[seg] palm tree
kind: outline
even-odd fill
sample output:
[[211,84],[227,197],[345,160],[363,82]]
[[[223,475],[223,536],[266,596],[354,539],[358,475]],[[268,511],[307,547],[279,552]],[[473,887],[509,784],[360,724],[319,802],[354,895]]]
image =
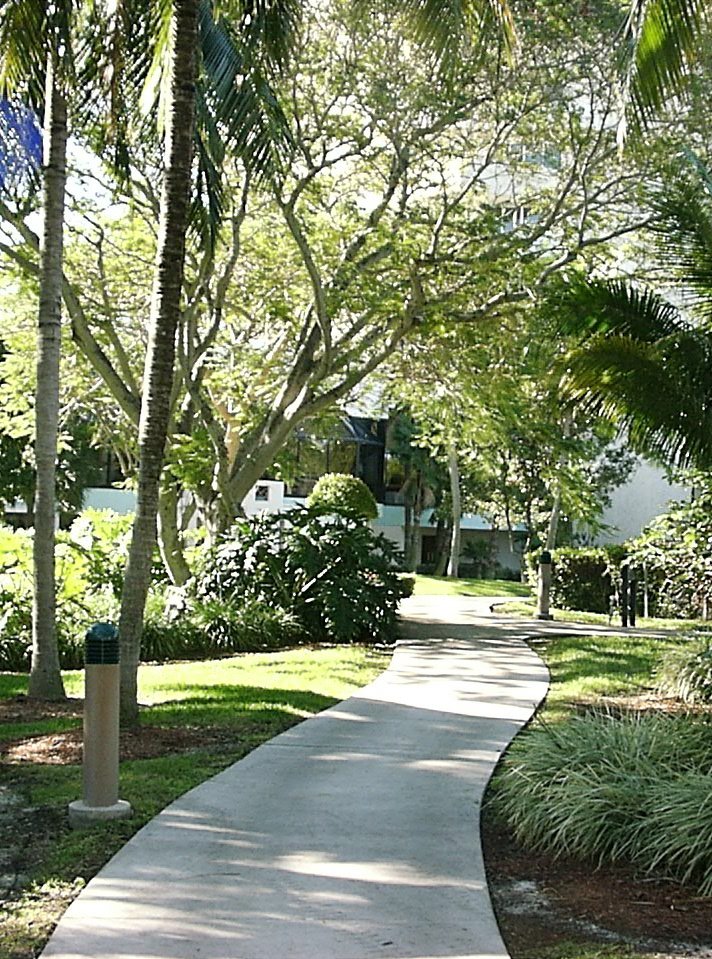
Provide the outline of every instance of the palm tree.
[[[631,107],[634,121],[637,126],[645,126],[656,114],[668,98],[682,91],[687,73],[694,62],[700,48],[702,27],[712,10],[709,0],[632,0],[624,31],[622,74],[624,101]],[[625,121],[620,132],[625,136]]]
[[29,694],[31,698],[60,699],[65,696],[59,665],[55,609],[55,497],[59,402],[59,371],[61,347],[61,313],[64,207],[66,187],[67,91],[72,62],[71,29],[75,5],[71,1],[39,4],[30,0],[16,0],[3,6],[0,22],[0,43],[3,51],[0,63],[0,95],[23,93],[33,108],[43,111],[43,223],[40,253],[35,436],[36,482],[34,502],[33,599],[33,641]]
[[119,628],[121,641],[122,719],[133,723],[137,718],[137,669],[144,609],[149,586],[153,550],[156,540],[159,488],[169,421],[170,399],[173,384],[176,332],[180,313],[185,253],[185,236],[188,229],[195,114],[196,51],[198,39],[198,0],[173,0],[170,26],[171,36],[169,69],[170,87],[164,149],[163,185],[160,203],[159,232],[149,324],[149,336],[144,373],[139,431],[139,462],[136,512],[123,589]]
[[[40,250],[35,442],[36,482],[34,505],[33,641],[29,693],[32,698],[56,699],[64,697],[57,647],[55,581],[56,472],[60,374],[64,212],[66,189],[66,160],[69,90],[83,92],[73,97],[73,118],[92,126],[96,133],[105,126],[104,143],[115,146],[117,157],[123,152],[123,131],[120,119],[120,87],[114,84],[107,109],[96,110],[94,95],[108,74],[107,60],[123,54],[120,5],[108,21],[104,5],[77,0],[6,0],[0,7],[0,94],[21,100],[20,112],[28,109],[44,116],[43,131],[42,200],[43,222]],[[73,42],[79,29],[92,30],[103,41],[92,49],[91,36],[83,35],[81,45]],[[75,62],[75,46],[82,46],[82,56]]]
[[682,309],[650,290],[640,289],[626,280],[570,280],[550,300],[562,332],[579,337],[579,344],[568,354],[562,386],[567,396],[588,410],[624,424],[636,448],[682,466],[712,469],[712,179],[706,169],[697,163],[695,172],[666,185],[665,192],[654,198],[657,257],[668,278],[672,278]]

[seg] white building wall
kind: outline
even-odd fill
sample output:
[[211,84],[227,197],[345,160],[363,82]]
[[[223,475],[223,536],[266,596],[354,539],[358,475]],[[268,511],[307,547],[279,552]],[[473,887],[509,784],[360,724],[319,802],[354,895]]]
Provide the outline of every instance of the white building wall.
[[[243,501],[243,506],[247,515],[252,516],[265,512],[275,512],[286,511],[304,503],[304,499],[284,496],[284,482],[265,480],[257,483]],[[84,503],[85,508],[111,509],[119,513],[129,513],[135,509],[135,495],[133,491],[91,488],[86,491]],[[371,524],[375,532],[384,534],[401,552],[405,547],[404,524],[404,507],[379,504],[379,517]],[[520,556],[511,551],[509,537],[505,531],[498,531],[495,535],[495,559],[503,566],[513,570],[520,570]],[[487,521],[482,517],[465,515],[462,520],[462,547],[469,538],[489,538],[491,534]],[[435,528],[431,521],[431,511],[426,511],[421,518],[421,537],[435,536]]]
[[110,509],[119,514],[127,514],[135,511],[136,495],[134,491],[108,488],[88,488],[84,493],[83,508],[104,509]]
[[611,505],[604,513],[602,518],[604,523],[611,528],[609,532],[602,533],[598,538],[599,544],[621,543],[640,534],[643,528],[656,516],[665,512],[670,501],[690,500],[690,489],[668,481],[662,469],[642,459],[627,483],[613,491],[611,495]]

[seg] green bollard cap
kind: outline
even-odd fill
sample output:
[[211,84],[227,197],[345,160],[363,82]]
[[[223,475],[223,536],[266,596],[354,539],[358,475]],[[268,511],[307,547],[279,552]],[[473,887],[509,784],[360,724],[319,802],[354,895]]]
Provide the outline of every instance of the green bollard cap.
[[94,624],[85,634],[85,665],[114,665],[119,663],[119,646],[118,629],[114,624],[101,622]]

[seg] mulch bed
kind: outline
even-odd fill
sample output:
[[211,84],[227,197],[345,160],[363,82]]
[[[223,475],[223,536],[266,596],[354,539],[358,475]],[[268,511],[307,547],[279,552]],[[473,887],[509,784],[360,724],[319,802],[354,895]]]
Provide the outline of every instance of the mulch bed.
[[487,874],[502,932],[513,959],[533,959],[543,947],[566,941],[611,943],[617,940],[634,944],[639,951],[661,956],[712,957],[712,899],[698,897],[692,889],[674,883],[650,879],[625,866],[609,866],[598,868],[593,864],[532,852],[521,847],[510,833],[495,821],[491,813],[485,812],[482,833]]

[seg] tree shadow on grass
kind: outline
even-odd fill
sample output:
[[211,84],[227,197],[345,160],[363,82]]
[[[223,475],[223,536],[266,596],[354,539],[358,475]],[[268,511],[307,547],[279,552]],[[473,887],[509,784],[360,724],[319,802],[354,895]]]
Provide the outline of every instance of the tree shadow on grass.
[[670,642],[665,640],[633,637],[563,637],[554,641],[555,651],[549,663],[553,679],[558,684],[606,676],[607,685],[618,680],[625,683],[649,680],[651,670],[662,655],[669,647]]
[[143,723],[153,725],[189,724],[202,726],[231,725],[247,720],[254,722],[259,720],[270,721],[287,715],[300,718],[306,718],[337,704],[341,700],[308,691],[267,688],[227,684],[201,687],[197,683],[195,687],[183,686],[180,698],[153,704],[142,709],[141,718]]

